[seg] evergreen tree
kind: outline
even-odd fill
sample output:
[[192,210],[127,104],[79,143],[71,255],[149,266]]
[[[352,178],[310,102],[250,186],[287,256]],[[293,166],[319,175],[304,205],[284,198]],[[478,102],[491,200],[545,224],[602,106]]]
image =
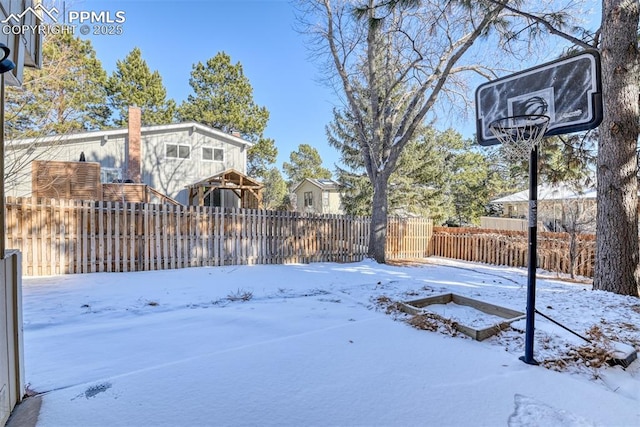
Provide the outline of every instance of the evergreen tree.
[[597,130],[584,133],[564,135],[548,138],[541,150],[541,162],[540,174],[545,183],[551,184],[555,184],[563,182],[571,183],[580,182],[585,182],[589,185],[594,184],[592,179],[595,175]]
[[272,174],[271,167],[276,162],[278,151],[274,140],[269,138],[261,138],[248,150],[247,157],[247,175],[261,179],[267,179]]
[[373,188],[366,173],[361,155],[354,135],[356,131],[353,125],[353,117],[351,111],[347,109],[341,110],[334,108],[333,113],[334,119],[326,127],[328,143],[338,150],[343,167],[336,165],[337,180],[342,186],[341,202],[344,210],[350,215],[371,216],[371,203],[373,195]]
[[597,206],[596,262],[594,276],[594,289],[614,292],[625,295],[640,296],[640,263],[638,233],[638,214],[637,145],[640,132],[640,111],[638,78],[640,74],[640,48],[638,42],[638,28],[640,21],[640,5],[638,1],[623,2],[611,0],[602,0],[602,20],[599,33],[601,42],[598,46],[602,54],[602,84],[604,96],[604,116],[600,128],[597,168],[597,181],[598,185]]
[[[457,223],[476,223],[484,211],[490,197],[495,197],[498,191],[492,190],[502,181],[499,175],[491,172],[489,160],[481,153],[471,150],[471,141],[463,139],[460,134],[452,130],[439,132],[431,128],[421,128],[407,145],[398,161],[396,169],[389,178],[389,214],[417,214],[432,218],[436,224],[447,222]],[[343,187],[343,205],[348,213],[355,215],[371,215],[373,190],[364,170],[364,166],[357,147],[357,142],[353,135],[355,128],[349,118],[349,111],[334,110],[334,119],[327,127],[328,142],[340,152],[342,164],[346,167],[337,167],[337,178]]]
[[447,166],[449,155],[446,145],[448,133],[442,133],[430,128],[423,128],[416,133],[414,137],[406,146],[399,158],[396,169],[389,178],[389,214],[415,214],[431,218],[438,223],[443,222],[450,214],[451,207],[445,189],[445,184],[449,178],[450,170]]
[[247,151],[247,175],[260,179],[264,185],[263,198],[263,204],[266,209],[279,210],[284,209],[285,203],[284,199],[287,195],[287,186],[279,170],[273,166],[276,161],[278,151],[272,138],[261,138]]
[[470,141],[464,141],[464,145],[455,154],[451,162],[451,179],[449,183],[449,190],[453,207],[452,224],[462,226],[479,223],[479,217],[485,214],[489,199],[490,193],[488,165],[485,157],[479,152],[470,149]]
[[106,73],[96,55],[90,40],[84,40],[67,33],[47,35],[43,45],[43,65],[41,69],[25,69],[23,89],[8,88],[5,118],[6,131],[8,139],[60,134],[105,128],[110,114],[106,99]]
[[294,186],[306,178],[326,179],[330,179],[332,175],[330,171],[322,166],[322,160],[319,153],[315,148],[307,144],[300,144],[297,151],[290,153],[290,162],[283,163],[283,169],[288,179],[289,186]]
[[276,210],[282,210],[286,209],[287,185],[280,172],[275,166],[266,171],[263,183],[265,187],[263,194],[263,204],[265,209]]
[[195,121],[212,127],[228,133],[235,131],[240,133],[246,140],[255,141],[262,137],[270,114],[267,109],[256,104],[253,99],[253,89],[248,79],[244,74],[241,63],[232,64],[230,56],[222,51],[204,63],[194,64],[189,82],[193,92],[179,107],[178,112],[181,121]]
[[167,124],[172,122],[175,114],[176,106],[175,101],[166,99],[166,90],[163,84],[162,79],[158,71],[151,71],[142,56],[141,50],[136,47],[122,60],[117,60],[116,69],[107,80],[106,87],[110,101],[117,115],[114,119],[114,123],[118,126],[126,126],[128,119],[128,107],[133,106],[140,107],[142,114],[142,125],[148,125]]
[[[539,182],[545,184],[556,184],[564,182],[588,181],[595,174],[597,130],[583,133],[546,137],[539,148],[538,171]],[[497,161],[509,171],[508,175],[522,184],[520,189],[528,188],[529,158],[527,157],[515,162],[509,162],[503,159]],[[496,155],[500,156],[498,146]]]

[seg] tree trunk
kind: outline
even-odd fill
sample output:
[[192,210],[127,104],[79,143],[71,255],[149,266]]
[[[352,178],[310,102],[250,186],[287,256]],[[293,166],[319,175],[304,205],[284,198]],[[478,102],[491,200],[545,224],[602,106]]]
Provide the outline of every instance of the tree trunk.
[[640,11],[640,2],[636,0],[603,0],[603,14],[601,40],[604,110],[604,118],[600,128],[597,179],[598,184],[597,211],[596,259],[594,277],[594,289],[609,291],[621,294],[638,296],[638,286],[640,277],[638,227],[638,192],[636,147],[639,133],[639,79],[637,31]]
[[575,278],[575,273],[577,257],[577,239],[578,235],[577,231],[573,230],[569,233],[569,268],[570,278],[573,279]]
[[372,211],[369,243],[368,256],[379,263],[385,263],[386,259],[387,222],[388,206],[388,180],[385,176],[378,175],[373,185],[374,189],[372,205]]

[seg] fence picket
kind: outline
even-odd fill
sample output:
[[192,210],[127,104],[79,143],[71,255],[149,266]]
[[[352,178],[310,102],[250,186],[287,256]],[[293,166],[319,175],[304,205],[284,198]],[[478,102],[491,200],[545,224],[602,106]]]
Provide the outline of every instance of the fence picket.
[[[276,211],[154,205],[123,202],[94,202],[88,201],[19,199],[7,198],[6,244],[23,252],[23,275],[28,276],[71,273],[135,271],[210,265],[275,264],[301,262],[349,262],[363,259],[367,253],[371,219],[363,217]],[[418,218],[400,219],[390,217],[388,259],[404,257],[423,257],[429,255],[433,247],[443,247],[431,239],[432,227],[430,221]]]
[[[431,254],[449,258],[469,260],[491,264],[526,267],[528,258],[527,232],[465,228],[433,227],[433,233]],[[571,236],[566,233],[546,233],[538,233],[538,267],[561,273],[570,274],[569,246]],[[577,250],[575,274],[592,277],[595,255],[595,235],[578,235],[576,238]]]
[[136,271],[136,250],[141,256],[143,252],[139,249],[138,242],[138,238],[136,230],[139,227],[136,221],[137,215],[136,216],[137,204],[135,203],[127,203],[127,213],[129,216],[129,222],[128,227],[129,231],[127,236],[129,241],[129,271]]

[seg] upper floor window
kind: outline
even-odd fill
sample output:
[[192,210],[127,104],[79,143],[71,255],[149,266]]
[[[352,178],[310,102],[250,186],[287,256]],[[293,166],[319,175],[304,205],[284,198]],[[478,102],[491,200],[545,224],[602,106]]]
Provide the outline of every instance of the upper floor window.
[[166,144],[166,158],[170,158],[189,159],[190,157],[190,151],[191,147],[189,145],[179,144]]
[[313,192],[304,192],[304,206],[307,207],[313,206]]
[[322,196],[322,201],[323,207],[328,207],[329,205],[329,192],[327,191],[323,191]]
[[202,150],[202,156],[203,160],[212,161],[224,161],[224,150],[220,148],[203,147]]

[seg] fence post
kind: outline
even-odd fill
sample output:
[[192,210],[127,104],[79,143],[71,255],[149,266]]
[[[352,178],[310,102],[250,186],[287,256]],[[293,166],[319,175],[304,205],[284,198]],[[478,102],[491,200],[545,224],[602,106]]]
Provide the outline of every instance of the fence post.
[[[312,214],[246,209],[232,209],[155,205],[147,203],[100,201],[8,200],[6,240],[23,251],[24,275],[152,270],[204,265],[306,262],[349,262],[363,259],[367,253],[371,218],[331,214]],[[419,218],[389,218],[389,259],[405,257],[412,258],[429,255],[438,243],[431,238],[433,229],[430,221]]]

